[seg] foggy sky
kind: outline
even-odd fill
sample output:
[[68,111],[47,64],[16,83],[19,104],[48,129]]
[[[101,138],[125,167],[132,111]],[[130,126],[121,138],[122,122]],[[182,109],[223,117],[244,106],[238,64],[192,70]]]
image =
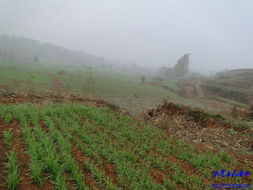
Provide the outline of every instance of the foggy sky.
[[18,36],[22,36],[39,40],[43,42],[48,42],[65,47],[85,51],[89,53],[114,59],[119,60],[123,63],[135,63],[145,66],[173,66],[180,57],[185,53],[192,53],[191,62],[191,69],[201,71],[214,71],[222,69],[253,67],[253,0],[0,0],[0,33],[4,33]]

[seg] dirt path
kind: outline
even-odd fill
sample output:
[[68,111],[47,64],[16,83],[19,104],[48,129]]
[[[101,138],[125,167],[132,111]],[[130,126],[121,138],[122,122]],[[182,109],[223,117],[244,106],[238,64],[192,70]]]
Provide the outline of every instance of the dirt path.
[[201,83],[200,82],[196,82],[198,83],[194,84],[197,95],[198,98],[204,98],[205,96],[201,88]]

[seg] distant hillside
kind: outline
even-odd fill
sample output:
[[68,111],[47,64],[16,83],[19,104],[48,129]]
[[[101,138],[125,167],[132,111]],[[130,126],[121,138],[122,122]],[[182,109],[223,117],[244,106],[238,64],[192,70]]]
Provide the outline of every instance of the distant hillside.
[[214,78],[206,81],[202,84],[202,87],[207,94],[211,94],[226,98],[247,104],[248,104],[252,101],[253,93],[253,69],[239,69],[235,70],[229,70],[222,72],[218,73]]
[[29,39],[21,37],[17,37],[5,35],[0,35],[0,61],[9,62],[26,62],[30,63],[35,62],[47,62],[60,63],[83,64],[87,64],[91,65],[98,64],[103,64],[107,61],[103,58],[94,56],[81,51],[71,50],[61,47],[46,43],[42,43],[36,40]]

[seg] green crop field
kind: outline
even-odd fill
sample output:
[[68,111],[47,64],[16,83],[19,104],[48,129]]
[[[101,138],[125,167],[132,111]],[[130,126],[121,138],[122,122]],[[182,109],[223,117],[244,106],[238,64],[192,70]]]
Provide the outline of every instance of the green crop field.
[[[225,168],[232,171],[238,167],[236,160],[225,152],[213,152],[206,149],[201,149],[183,141],[169,137],[157,128],[135,120],[130,117],[114,111],[107,107],[99,108],[78,104],[51,104],[43,107],[30,104],[20,104],[18,105],[0,105],[0,129],[1,134],[0,143],[1,148],[0,161],[5,161],[5,166],[0,169],[0,181],[5,189],[28,189],[32,187],[39,189],[86,189],[105,189],[112,190],[127,189],[132,190],[199,189],[211,189],[211,183],[238,183],[238,179],[212,178],[213,171]],[[248,182],[252,183],[252,177]]]
[[[44,92],[49,92],[60,93],[64,92],[69,94],[76,93],[82,93],[87,96],[96,97],[101,97],[114,102],[122,107],[127,109],[127,111],[140,111],[144,108],[155,105],[165,99],[178,103],[210,110],[214,110],[214,108],[208,105],[181,96],[177,93],[180,89],[177,85],[175,80],[167,80],[162,82],[164,86],[154,85],[141,82],[141,76],[144,75],[134,71],[123,70],[118,68],[100,67],[96,66],[92,67],[73,65],[55,64],[45,63],[41,64],[29,63],[10,63],[0,62],[0,90],[1,92],[1,87],[6,88],[10,91],[18,90],[19,91]],[[152,81],[153,77],[146,73],[146,81]],[[167,89],[162,86],[171,88]]]
[[[82,66],[71,66],[43,64],[6,63],[0,62],[0,85],[7,86],[18,89],[27,89],[32,88],[39,92],[40,91],[44,92],[47,91],[57,92],[57,85],[60,86],[61,90],[70,93],[84,93],[90,96],[105,97],[124,97],[147,98],[154,98],[162,100],[164,98],[170,98],[171,100],[187,102],[191,103],[191,101],[187,101],[182,97],[171,91],[158,86],[148,85],[150,84],[141,83],[141,74],[134,72],[119,70],[121,69],[102,67],[93,67],[89,73],[88,67]],[[171,88],[176,89],[175,81],[166,81],[166,85],[170,86]],[[147,75],[147,80],[151,80],[151,76]],[[56,74],[62,70],[63,74]],[[56,79],[60,82],[54,84]]]
[[[56,77],[60,79],[62,87],[67,91],[71,93],[78,93],[82,92],[96,96],[125,96],[158,97],[175,96],[175,94],[171,94],[171,92],[162,88],[143,84],[140,83],[140,74],[133,72],[122,71],[118,69],[112,68],[113,69],[105,68],[92,68],[90,75],[87,68],[88,67],[80,66],[61,66],[46,64],[48,65],[34,64],[28,64],[6,63],[1,62],[0,65],[0,82],[14,87],[17,82],[21,86],[29,86],[33,85],[37,90],[41,90],[41,87],[43,87],[43,91],[48,90],[48,91],[53,90],[52,86],[54,78]],[[64,74],[60,75],[56,75],[60,71],[64,71]]]

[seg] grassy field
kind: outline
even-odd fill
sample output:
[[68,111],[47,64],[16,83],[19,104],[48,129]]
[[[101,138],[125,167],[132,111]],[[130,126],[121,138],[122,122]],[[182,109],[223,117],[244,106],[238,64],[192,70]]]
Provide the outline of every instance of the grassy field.
[[214,171],[224,169],[232,171],[239,168],[248,171],[248,169],[237,163],[235,159],[225,152],[216,152],[189,144],[181,140],[171,138],[158,129],[139,121],[135,121],[130,117],[114,111],[107,107],[99,108],[91,107],[79,104],[52,104],[43,107],[29,104],[21,104],[19,105],[0,105],[0,113],[1,117],[0,124],[0,146],[1,150],[0,157],[1,166],[0,171],[0,189],[78,189],[82,190],[95,189],[117,190],[121,189],[138,190],[203,189],[212,189],[211,183],[234,183],[247,182],[252,184],[252,178],[232,178],[212,177]]
[[[163,97],[172,96],[176,98],[177,95],[169,91],[159,87],[150,86],[150,85],[141,84],[141,75],[137,73],[133,72],[122,71],[118,69],[112,68],[93,68],[89,74],[88,68],[83,66],[61,66],[57,65],[26,64],[4,63],[0,63],[0,82],[11,86],[18,87],[22,87],[29,86],[33,85],[36,90],[41,90],[46,91],[54,90],[52,86],[53,81],[56,77],[61,80],[62,86],[65,90],[71,93],[78,93],[83,92],[95,96],[119,96],[152,97]],[[65,73],[61,75],[56,75],[59,71],[63,71]],[[173,85],[175,84],[171,83]]]

